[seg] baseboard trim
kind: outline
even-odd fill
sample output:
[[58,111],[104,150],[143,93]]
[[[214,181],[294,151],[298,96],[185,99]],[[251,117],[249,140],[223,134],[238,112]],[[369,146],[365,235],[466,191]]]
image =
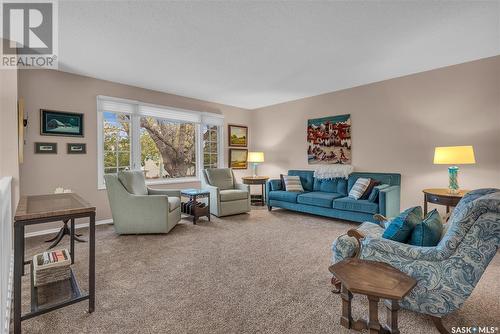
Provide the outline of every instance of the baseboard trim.
[[[56,233],[61,229],[59,228],[51,228],[53,229],[49,229],[38,231],[27,233],[25,234],[25,238],[27,238],[44,235]],[[112,224],[114,220],[110,219],[106,219],[102,220],[96,221],[96,226],[99,225]],[[89,223],[83,223],[75,225],[75,229],[85,228],[89,226]]]

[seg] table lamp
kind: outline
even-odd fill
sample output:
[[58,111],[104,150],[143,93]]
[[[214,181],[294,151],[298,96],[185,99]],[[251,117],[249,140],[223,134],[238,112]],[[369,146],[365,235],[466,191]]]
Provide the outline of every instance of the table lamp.
[[264,153],[262,152],[248,152],[248,156],[247,161],[253,164],[253,177],[255,177],[257,176],[256,172],[257,166],[258,164],[264,162]]
[[449,192],[452,194],[457,194],[459,191],[458,178],[458,174],[459,168],[455,165],[462,164],[475,164],[475,158],[473,148],[472,146],[451,146],[449,147],[436,147],[434,157],[434,164],[441,164],[452,165],[448,167],[449,179]]

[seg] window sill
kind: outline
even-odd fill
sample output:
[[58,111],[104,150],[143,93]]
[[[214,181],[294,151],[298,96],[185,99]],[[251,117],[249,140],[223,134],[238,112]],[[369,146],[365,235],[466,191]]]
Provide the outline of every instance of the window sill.
[[186,178],[167,179],[155,180],[146,180],[146,185],[155,185],[168,184],[187,183],[196,182],[200,182],[200,179],[196,177],[190,177]]
[[[198,182],[202,181],[199,178],[195,177],[191,177],[187,178],[168,179],[156,180],[146,180],[146,184],[147,186],[152,185],[173,184],[178,184],[187,183]],[[98,186],[98,190],[106,190],[106,188],[105,184],[99,184]]]

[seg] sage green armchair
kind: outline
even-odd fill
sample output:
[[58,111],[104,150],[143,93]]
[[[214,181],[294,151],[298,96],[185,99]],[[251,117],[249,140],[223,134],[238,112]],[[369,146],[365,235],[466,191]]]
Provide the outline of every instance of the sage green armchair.
[[250,190],[248,185],[237,183],[234,176],[232,169],[228,168],[209,168],[202,171],[202,189],[210,191],[210,213],[219,217],[243,213],[250,212]]
[[180,195],[180,190],[164,190],[148,188],[145,183],[145,178],[142,171],[125,171],[117,173],[119,175],[105,175],[105,179],[108,197],[112,213],[115,230],[117,234],[140,234],[167,233],[181,220]]

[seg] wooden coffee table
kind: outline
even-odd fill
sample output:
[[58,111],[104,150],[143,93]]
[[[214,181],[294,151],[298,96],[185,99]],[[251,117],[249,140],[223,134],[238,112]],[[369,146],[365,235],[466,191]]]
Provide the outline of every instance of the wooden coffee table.
[[[415,279],[387,264],[379,262],[357,259],[359,258],[350,258],[333,265],[328,269],[342,282],[342,289],[341,293],[342,301],[342,308],[341,325],[356,330],[368,329],[370,334],[379,333],[388,333],[395,334],[400,333],[398,327],[397,312],[399,308],[398,301],[405,297],[415,286],[417,282]],[[367,320],[358,320],[354,321],[352,317],[351,302],[353,297],[353,293],[366,295],[369,303],[369,316]],[[385,305],[387,309],[387,324],[382,326],[379,322],[378,317],[378,303],[380,299],[387,299]]]

